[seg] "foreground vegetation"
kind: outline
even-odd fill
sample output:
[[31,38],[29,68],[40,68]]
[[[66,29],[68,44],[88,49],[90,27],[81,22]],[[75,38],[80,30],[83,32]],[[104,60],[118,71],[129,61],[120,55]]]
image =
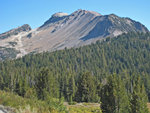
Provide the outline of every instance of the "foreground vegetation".
[[[149,98],[150,101],[150,69],[149,71],[150,63],[150,33],[128,33],[111,39],[106,37],[106,40],[96,42],[96,44],[94,44],[74,49],[67,49],[54,52],[50,53],[32,54],[19,59],[13,60],[8,60],[0,63],[0,89],[6,91],[12,92],[27,99],[34,99],[43,106],[48,106],[44,109],[53,109],[60,112],[65,110],[64,106],[59,107],[60,101],[63,99],[71,104],[75,102],[92,102],[101,103],[101,108],[103,113],[147,113],[148,111],[146,104]],[[81,111],[84,111],[84,108],[81,108]],[[75,109],[70,107],[69,109]],[[32,104],[34,105],[36,109],[36,105]]]
[[80,105],[76,103],[73,105],[68,105],[68,104],[64,106],[63,103],[63,101],[61,102],[56,99],[53,99],[51,98],[48,103],[48,101],[42,101],[35,99],[29,99],[18,96],[15,94],[8,92],[0,91],[0,105],[7,106],[9,106],[9,110],[10,108],[12,112],[19,113],[69,113],[84,113],[82,112],[89,113],[101,113],[101,111],[99,105],[100,104],[86,103],[82,103],[82,105]]
[[63,100],[61,103],[59,100],[51,98],[47,99],[47,101],[43,101],[35,99],[29,99],[21,97],[15,94],[3,91],[0,91],[0,105],[7,106],[11,106],[9,107],[13,108],[14,112],[21,113],[64,113],[66,112],[66,108],[63,104]]
[[[5,106],[9,106],[9,110],[10,108],[12,112],[19,113],[69,113],[67,112],[72,113],[102,113],[100,108],[100,104],[96,103],[74,103],[73,105],[69,105],[66,101],[64,106],[56,101],[56,99],[53,99],[53,102],[49,103],[49,104],[43,101],[40,101],[35,99],[31,99],[23,98],[12,93],[1,91],[0,92],[0,104]],[[148,107],[150,111],[150,106],[148,102]]]

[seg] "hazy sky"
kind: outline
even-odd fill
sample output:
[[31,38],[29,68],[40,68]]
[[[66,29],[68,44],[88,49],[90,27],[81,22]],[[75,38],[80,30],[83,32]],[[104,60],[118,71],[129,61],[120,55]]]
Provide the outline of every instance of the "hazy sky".
[[65,12],[70,14],[78,9],[82,9],[95,11],[100,13],[103,15],[114,13],[115,14],[122,17],[128,17],[132,19],[140,22],[146,26],[150,31],[150,0],[0,0],[0,33],[7,31],[13,28],[15,28],[24,24],[28,24],[33,28],[39,27],[40,26],[47,20],[51,17],[51,15],[57,12]]

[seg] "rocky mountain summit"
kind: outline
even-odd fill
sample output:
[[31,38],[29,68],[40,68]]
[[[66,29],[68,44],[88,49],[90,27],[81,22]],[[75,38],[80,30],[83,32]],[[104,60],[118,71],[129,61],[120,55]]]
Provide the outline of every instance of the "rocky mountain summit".
[[26,24],[22,26],[15,29],[9,31],[0,35],[0,47],[7,48],[12,48],[15,50],[19,51],[16,57],[20,57],[25,55],[29,53],[36,53],[46,51],[53,51],[63,49],[67,46],[67,48],[78,47],[89,44],[94,43],[98,40],[105,39],[103,38],[109,37],[111,38],[123,34],[121,33],[136,32],[149,32],[147,28],[142,24],[129,18],[120,17],[114,14],[106,15],[102,15],[99,13],[92,11],[83,10],[79,9],[71,14],[63,13],[61,12],[53,14],[44,24],[37,28],[31,30],[30,26]]
[[20,27],[16,28],[4,33],[0,34],[0,39],[4,39],[10,37],[14,35],[17,35],[22,32],[27,32],[31,30],[31,27],[27,24],[25,24]]

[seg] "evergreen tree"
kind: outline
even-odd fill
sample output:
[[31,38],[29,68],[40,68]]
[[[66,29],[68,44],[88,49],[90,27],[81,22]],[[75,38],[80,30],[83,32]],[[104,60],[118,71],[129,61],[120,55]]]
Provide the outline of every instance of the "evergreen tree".
[[0,75],[0,89],[3,90],[4,88],[4,83],[2,75]]
[[93,100],[94,100],[95,97],[94,96],[96,88],[94,84],[94,80],[92,75],[88,72],[86,73],[85,73],[79,78],[78,82],[78,86],[77,99],[76,100],[80,102],[89,102]]
[[131,109],[132,113],[150,113],[148,111],[147,104],[148,100],[147,102],[147,96],[145,90],[145,88],[143,84],[141,84],[141,81],[139,77],[137,77],[133,85],[133,92],[131,98]]
[[127,94],[127,90],[125,88],[124,82],[122,81],[120,76],[118,75],[119,76],[114,79],[116,80],[115,83],[116,81],[115,86],[114,92],[115,100],[115,113],[129,113],[130,109],[129,103],[129,99]]
[[49,70],[46,68],[42,68],[38,75],[36,79],[36,83],[35,86],[37,94],[38,99],[44,100],[47,93],[48,82]]
[[63,92],[64,96],[66,99],[66,101],[69,101],[69,83],[68,76],[65,76],[63,84]]
[[129,100],[126,92],[125,87],[122,80],[121,79],[121,78],[115,75],[113,75],[108,77],[107,82],[103,87],[101,93],[101,99],[102,105],[101,103],[101,108],[103,112],[104,113],[129,113]]
[[72,102],[75,95],[75,87],[76,89],[75,85],[75,81],[73,76],[71,74],[69,81],[69,102],[71,103]]

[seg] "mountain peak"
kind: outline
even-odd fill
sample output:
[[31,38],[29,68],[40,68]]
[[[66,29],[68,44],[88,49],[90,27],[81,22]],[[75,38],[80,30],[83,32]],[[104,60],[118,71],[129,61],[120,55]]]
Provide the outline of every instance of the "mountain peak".
[[52,23],[54,23],[68,16],[68,14],[67,13],[59,12],[54,14],[48,19],[50,20],[48,20],[40,27],[38,28],[42,28]]
[[68,14],[67,13],[59,12],[54,14],[53,13],[52,17],[61,17],[68,16]]
[[93,17],[93,18],[97,16],[102,16],[102,15],[96,12],[92,11],[85,10],[79,9],[78,10],[69,15],[66,13],[60,12],[53,14],[40,28],[39,26],[40,30],[42,28],[47,28],[47,26],[50,26],[48,25],[53,24],[68,17],[74,17],[74,21],[77,17],[81,18],[79,17],[86,16],[85,18],[89,16]]
[[31,27],[27,24],[25,24],[21,26],[17,28],[16,28],[4,33],[0,34],[0,39],[8,38],[9,37],[13,35],[16,35],[21,32],[27,32],[31,30]]
[[17,28],[18,30],[23,31],[30,31],[31,29],[31,27],[27,24],[25,24]]
[[88,14],[89,13],[97,16],[101,16],[101,14],[97,12],[93,11],[86,10],[80,9],[79,9],[72,14],[81,14],[79,13]]

